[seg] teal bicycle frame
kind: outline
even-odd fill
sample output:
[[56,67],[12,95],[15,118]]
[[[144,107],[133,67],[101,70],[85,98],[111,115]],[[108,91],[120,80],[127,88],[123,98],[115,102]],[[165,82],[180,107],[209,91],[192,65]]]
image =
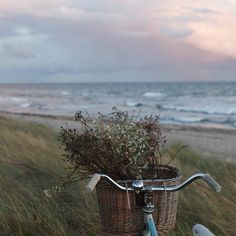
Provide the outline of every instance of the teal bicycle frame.
[[107,179],[114,185],[120,189],[126,191],[133,191],[140,192],[140,191],[144,192],[144,200],[145,204],[143,208],[144,216],[144,220],[146,227],[146,228],[143,232],[143,236],[158,236],[158,231],[156,228],[152,215],[155,209],[155,207],[152,201],[152,192],[155,191],[178,191],[182,189],[193,182],[194,181],[198,179],[202,179],[203,180],[214,190],[219,193],[222,188],[209,174],[199,173],[192,176],[177,186],[144,186],[143,181],[141,180],[135,180],[132,182],[132,186],[128,188],[125,187],[120,185],[108,176],[103,174],[94,174],[90,180],[86,187],[87,191],[92,191],[101,178],[102,177]]
[[145,213],[144,217],[144,221],[146,226],[146,228],[143,232],[143,236],[158,236],[158,233],[153,219],[152,214]]

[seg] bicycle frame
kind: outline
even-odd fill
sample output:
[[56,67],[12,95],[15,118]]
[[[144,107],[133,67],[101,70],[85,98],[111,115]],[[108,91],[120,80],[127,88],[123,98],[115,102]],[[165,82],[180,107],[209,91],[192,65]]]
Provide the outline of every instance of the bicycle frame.
[[144,229],[143,234],[143,236],[158,236],[158,234],[153,218],[152,213],[154,212],[155,208],[155,207],[152,201],[152,190],[150,190],[145,193],[145,206],[143,207],[144,217],[144,222],[146,226],[146,229]]
[[146,227],[146,228],[143,232],[143,236],[158,236],[158,233],[153,219],[152,214],[148,213],[144,213],[144,220]]

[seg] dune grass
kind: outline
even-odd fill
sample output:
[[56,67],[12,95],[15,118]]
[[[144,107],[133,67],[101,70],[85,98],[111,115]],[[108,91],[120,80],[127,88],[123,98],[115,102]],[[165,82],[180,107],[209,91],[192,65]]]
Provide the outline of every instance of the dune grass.
[[[102,235],[100,227],[97,203],[95,194],[86,194],[84,191],[84,183],[80,182],[72,185],[53,199],[48,198],[43,194],[43,190],[60,183],[60,176],[66,175],[65,164],[62,159],[60,151],[57,145],[57,136],[53,131],[46,127],[27,122],[21,122],[0,117],[0,220],[0,235]],[[223,192],[220,194],[216,194],[203,183],[199,182],[187,189],[182,191],[179,196],[179,206],[176,230],[168,234],[171,236],[191,235],[191,228],[194,223],[201,223],[207,226],[217,235],[235,235],[236,229],[236,215],[235,211],[236,207],[236,163],[226,163],[212,159],[206,159],[189,150],[184,150],[173,163],[183,171],[184,177],[188,176],[199,171],[211,173],[220,182],[223,187]],[[171,156],[179,145],[177,144],[171,146],[168,152]]]
[[85,195],[83,183],[75,184],[59,195],[54,199],[47,198],[43,193],[43,189],[48,189],[52,186],[60,183],[60,176],[65,175],[65,170],[60,151],[57,146],[57,135],[47,128],[37,124],[19,122],[3,118],[0,118],[0,190],[0,235],[95,235],[99,234],[99,227],[93,227],[93,222],[99,222],[99,216],[97,212],[97,206],[94,195]]
[[[197,181],[190,186],[179,193],[179,199],[177,223],[175,232],[170,233],[171,236],[186,235],[191,235],[191,228],[195,223],[200,223],[208,227],[211,231],[217,235],[233,236],[236,232],[236,203],[235,199],[236,193],[236,163],[223,162],[212,158],[205,158],[190,150],[186,150],[180,154],[175,162],[176,166],[181,169],[184,177],[187,177],[194,173],[202,172],[211,174],[220,184],[223,188],[222,193],[216,193],[211,189],[202,181]],[[179,145],[175,145],[171,148],[173,153]]]

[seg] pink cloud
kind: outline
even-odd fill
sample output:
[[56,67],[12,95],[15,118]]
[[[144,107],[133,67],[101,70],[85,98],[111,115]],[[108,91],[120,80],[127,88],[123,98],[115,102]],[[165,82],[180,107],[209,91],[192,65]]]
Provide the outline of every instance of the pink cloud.
[[236,46],[235,42],[236,36],[236,14],[227,14],[221,13],[220,15],[214,16],[210,18],[203,22],[192,22],[187,25],[193,30],[193,34],[186,39],[186,43],[187,42],[197,47],[222,56],[222,58],[229,57],[236,58]]

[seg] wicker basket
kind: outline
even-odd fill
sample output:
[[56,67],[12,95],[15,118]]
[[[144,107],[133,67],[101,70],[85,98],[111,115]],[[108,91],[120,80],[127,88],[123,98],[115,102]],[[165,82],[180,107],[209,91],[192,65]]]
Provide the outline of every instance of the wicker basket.
[[[105,235],[142,235],[144,227],[144,218],[142,210],[143,199],[143,195],[132,192],[127,193],[124,191],[118,189],[108,182],[106,181],[100,181],[97,187],[97,193],[100,211],[102,226]],[[177,209],[178,193],[176,192],[153,192],[153,201],[156,209],[153,215],[153,217],[159,232],[163,232],[173,229],[175,226]],[[182,177],[177,168],[166,166],[161,166],[160,169],[162,173],[163,179],[148,180],[144,180],[144,185],[163,186],[174,186],[180,183]],[[130,186],[132,182],[130,179],[126,181],[116,181],[123,186]]]

